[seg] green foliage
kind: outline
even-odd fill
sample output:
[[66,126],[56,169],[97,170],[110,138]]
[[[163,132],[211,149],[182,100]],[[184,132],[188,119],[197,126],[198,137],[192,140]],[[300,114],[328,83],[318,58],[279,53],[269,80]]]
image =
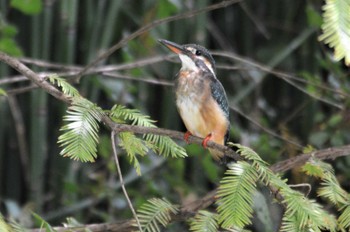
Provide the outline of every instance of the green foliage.
[[326,0],[326,3],[323,7],[324,12],[323,17],[324,22],[322,28],[323,34],[318,38],[326,44],[335,49],[334,50],[334,59],[339,60],[345,58],[345,63],[350,66],[350,13],[350,2],[347,0]]
[[58,138],[58,142],[62,148],[64,147],[60,153],[61,155],[69,157],[75,160],[79,160],[85,162],[89,161],[93,162],[97,155],[96,153],[97,149],[99,125],[99,122],[103,113],[101,109],[91,102],[86,99],[79,97],[74,98],[70,107],[68,108],[66,117],[64,116],[63,120],[69,122],[68,124],[63,126],[60,130],[65,132]]
[[0,51],[1,51],[13,56],[21,56],[24,54],[15,40],[14,38],[17,33],[17,29],[16,27],[5,23],[0,20]]
[[346,207],[344,208],[342,213],[339,217],[338,219],[339,227],[341,228],[345,228],[349,229],[350,227],[350,202],[348,202]]
[[63,78],[59,77],[57,74],[53,74],[48,77],[50,82],[53,84],[55,84],[62,89],[62,92],[67,95],[71,97],[75,97],[80,96],[79,91],[70,84]]
[[219,218],[218,221],[222,226],[224,228],[229,228],[233,226],[237,226],[238,228],[242,228],[246,225],[251,224],[250,218],[252,215],[252,204],[253,202],[252,195],[255,190],[256,186],[256,182],[258,179],[258,174],[255,168],[246,162],[238,161],[240,162],[234,163],[229,165],[228,169],[225,174],[225,176],[220,183],[217,195],[220,197],[217,202],[219,206],[218,207]]
[[[320,231],[324,229],[332,231],[336,230],[336,221],[334,216],[325,211],[321,206],[313,200],[306,198],[301,193],[294,190],[289,187],[284,180],[270,170],[265,162],[251,149],[238,144],[232,144],[238,148],[237,152],[241,154],[241,156],[250,161],[250,164],[241,161],[231,165],[228,171],[231,176],[225,176],[219,188],[218,195],[227,199],[227,201],[218,200],[219,207],[225,208],[225,211],[218,209],[219,217],[219,222],[222,222],[224,218],[228,224],[222,224],[223,227],[235,225],[240,228],[250,223],[250,216],[252,212],[251,205],[251,195],[255,188],[255,182],[259,180],[266,185],[279,190],[278,192],[286,209],[283,219],[281,229],[286,232],[295,231]],[[325,171],[331,173],[327,165],[322,165]],[[237,222],[233,222],[236,218],[236,210],[240,214],[237,218]],[[239,206],[234,207],[230,210],[228,205]],[[222,186],[224,186],[225,190],[222,195]],[[240,178],[243,174],[246,178]],[[235,195],[236,192],[240,192],[240,194]]]
[[138,212],[138,217],[144,232],[155,232],[161,231],[159,225],[160,224],[165,227],[169,222],[171,218],[171,214],[175,214],[179,211],[178,206],[173,205],[168,201],[166,199],[162,199],[152,198],[154,199],[149,199],[147,203],[143,204]]
[[[320,160],[314,158],[309,161],[303,166],[303,170],[309,175],[315,176],[321,179],[322,181],[321,185],[323,186],[318,189],[318,195],[327,199],[334,205],[342,212],[338,219],[338,227],[344,230],[349,229],[350,225],[350,196],[340,185],[334,173],[332,166]],[[310,170],[318,170],[315,172],[310,172]]]
[[42,0],[11,0],[11,2],[10,3],[13,8],[15,8],[25,14],[32,15],[34,15],[40,13],[42,9]]
[[190,231],[200,232],[204,231],[209,232],[214,232],[218,231],[218,227],[217,220],[218,215],[214,213],[208,212],[210,211],[200,210],[190,222]]
[[37,220],[40,225],[40,229],[45,229],[46,232],[53,232],[57,231],[53,229],[49,223],[45,221],[42,217],[37,214],[33,212],[32,214],[36,220]]
[[[187,156],[184,148],[178,145],[169,137],[151,134],[147,134],[143,136],[144,141],[143,141],[135,136],[129,134],[125,139],[122,134],[121,132],[119,136],[121,140],[130,139],[127,141],[131,142],[131,135],[134,140],[135,146],[123,146],[126,150],[130,159],[138,171],[138,164],[136,154],[143,155],[147,153],[146,147],[147,147],[158,153],[163,156],[167,157],[170,156],[176,158],[183,158]],[[119,123],[125,123],[131,120],[131,124],[140,126],[156,128],[154,122],[156,121],[151,120],[149,116],[141,114],[139,110],[133,109],[128,109],[123,106],[115,105],[110,112],[110,115],[113,120]],[[142,148],[137,147],[141,146]]]
[[148,151],[148,148],[143,140],[135,136],[133,133],[129,132],[123,132],[119,134],[120,141],[119,144],[120,148],[121,147],[126,151],[131,163],[133,163],[133,165],[138,175],[141,175],[141,172],[140,165],[137,158],[136,159],[137,154],[141,155],[142,156],[146,155]]
[[7,94],[5,90],[1,88],[0,89],[0,95],[5,96],[7,96]]
[[12,229],[10,225],[7,224],[9,223],[6,223],[1,213],[0,214],[0,225],[1,231],[5,232],[9,232],[13,230]]
[[298,225],[298,229],[303,230],[310,231],[321,231],[323,229],[327,229],[331,231],[335,231],[336,226],[336,222],[334,216],[323,210],[321,205],[317,204],[316,201],[304,197],[302,193],[286,188],[281,190],[281,194],[282,194],[284,198],[283,202],[286,206],[286,211],[283,218],[282,227],[282,231],[292,231],[294,230],[289,230],[291,223],[295,223],[295,225]]

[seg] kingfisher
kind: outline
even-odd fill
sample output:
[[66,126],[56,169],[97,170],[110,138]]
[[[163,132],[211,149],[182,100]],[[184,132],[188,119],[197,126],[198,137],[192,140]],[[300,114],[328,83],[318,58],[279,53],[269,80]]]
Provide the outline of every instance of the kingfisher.
[[[227,97],[223,86],[216,76],[215,71],[215,62],[212,56],[207,49],[199,45],[191,44],[180,45],[176,43],[162,39],[157,40],[170,50],[179,56],[182,66],[176,77],[175,85],[176,105],[181,118],[184,123],[187,130],[185,134],[184,138],[187,143],[190,135],[194,135],[203,138],[202,146],[207,149],[207,142],[210,140],[222,145],[225,145],[229,138],[230,121],[229,120],[229,109]],[[225,158],[223,153],[209,148],[209,150],[212,156],[217,162]]]

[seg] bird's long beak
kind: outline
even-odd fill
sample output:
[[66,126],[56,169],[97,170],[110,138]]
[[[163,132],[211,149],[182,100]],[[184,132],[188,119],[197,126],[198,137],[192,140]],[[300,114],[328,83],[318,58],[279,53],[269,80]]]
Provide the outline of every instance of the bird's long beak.
[[185,50],[183,46],[180,45],[170,41],[162,39],[158,39],[158,43],[159,42],[165,46],[173,52],[177,54],[184,54]]

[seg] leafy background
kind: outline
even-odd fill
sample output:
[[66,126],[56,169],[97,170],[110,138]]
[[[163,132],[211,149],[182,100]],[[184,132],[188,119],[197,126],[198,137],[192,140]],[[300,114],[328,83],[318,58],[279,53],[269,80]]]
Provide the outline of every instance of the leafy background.
[[[169,52],[157,43],[158,37],[181,43],[198,43],[211,49],[217,62],[217,75],[225,87],[231,107],[231,140],[251,147],[259,153],[266,162],[273,163],[300,154],[305,146],[309,145],[317,149],[344,145],[349,142],[348,81],[349,70],[343,63],[335,60],[331,50],[319,41],[322,30],[322,2],[298,0],[292,1],[247,1],[224,8],[157,26],[139,36],[114,53],[98,66],[131,64],[131,68],[123,67],[111,74],[101,72],[84,76],[76,87],[83,96],[105,109],[109,109],[115,104],[137,109],[154,119],[158,127],[186,131],[176,111],[172,89],[169,85],[180,66],[177,59],[162,57]],[[9,95],[0,99],[0,193],[1,213],[19,220],[26,226],[34,226],[28,210],[32,210],[54,225],[63,221],[68,216],[72,216],[82,223],[108,222],[132,217],[121,190],[111,151],[109,132],[102,129],[99,135],[98,157],[95,163],[82,163],[59,156],[61,149],[57,143],[67,106],[49,96],[42,90],[27,88],[30,84],[5,65],[0,63],[0,88]],[[37,72],[53,72],[69,79],[69,72],[78,66],[83,67],[124,37],[152,21],[210,5],[217,1],[139,1],[133,0],[128,2],[107,0],[91,1],[66,0],[60,1],[42,1],[0,0],[0,50],[15,56],[31,58],[22,60]],[[129,194],[137,208],[149,198],[166,196],[169,201],[183,204],[198,198],[217,186],[225,170],[216,165],[205,150],[196,145],[188,145],[179,140],[180,145],[185,146],[189,156],[185,159],[164,158],[151,153],[139,159],[142,175],[138,175],[123,150],[117,152],[122,155],[121,164]],[[266,215],[256,214],[254,226],[255,231],[264,231],[260,225],[278,224],[281,213],[277,207],[260,203],[256,206],[265,209]],[[332,161],[338,181],[344,189],[350,190],[350,159],[346,157]],[[294,170],[286,174],[291,183],[316,182]],[[40,65],[35,59],[60,64],[56,66]],[[182,224],[175,224],[168,229],[176,231],[187,227]],[[135,64],[139,59],[146,62]]]

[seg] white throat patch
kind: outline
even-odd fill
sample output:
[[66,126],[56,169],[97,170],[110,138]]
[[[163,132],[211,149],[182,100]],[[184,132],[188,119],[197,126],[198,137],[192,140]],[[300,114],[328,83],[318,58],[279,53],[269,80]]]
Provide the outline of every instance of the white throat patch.
[[185,70],[191,70],[198,71],[198,67],[196,65],[193,61],[193,60],[189,58],[189,57],[185,55],[179,54],[179,57],[182,63],[182,69]]

